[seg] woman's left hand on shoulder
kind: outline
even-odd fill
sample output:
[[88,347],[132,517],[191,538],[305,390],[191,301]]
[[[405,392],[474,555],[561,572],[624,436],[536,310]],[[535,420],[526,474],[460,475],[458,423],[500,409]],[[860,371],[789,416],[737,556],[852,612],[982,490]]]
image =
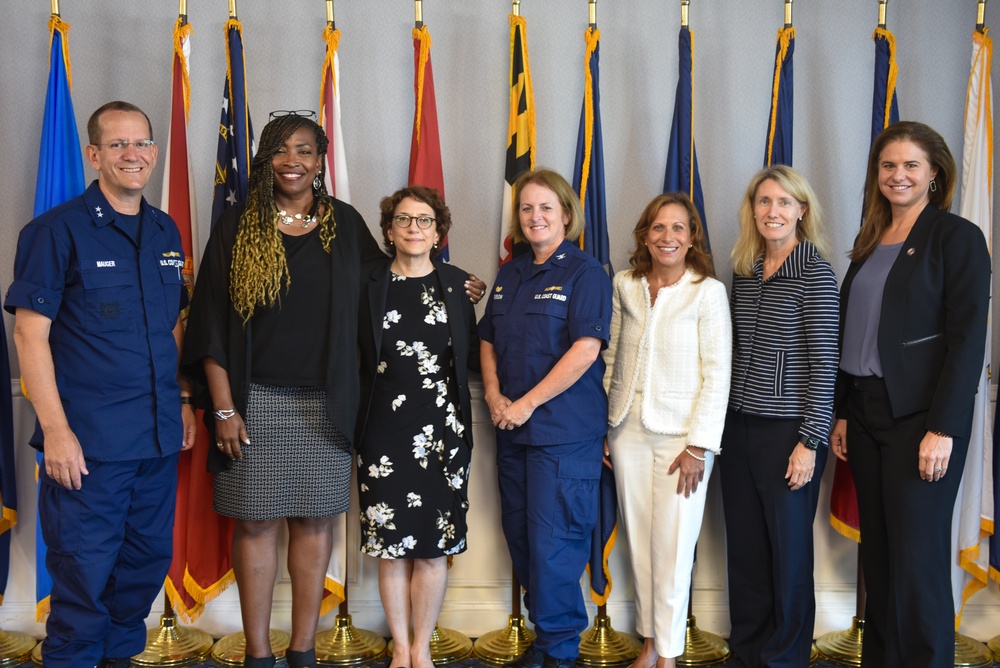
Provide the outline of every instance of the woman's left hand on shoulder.
[[815,469],[816,457],[816,451],[806,447],[803,443],[799,442],[796,446],[789,458],[789,463],[784,477],[788,481],[788,485],[791,491],[799,490],[807,484],[811,482]]
[[473,274],[470,273],[464,284],[467,296],[473,304],[478,304],[480,300],[484,297],[486,290],[486,283]]
[[[705,461],[704,463],[705,452],[704,448],[688,445],[675,459],[668,470],[668,475],[672,475],[676,470],[680,472],[678,481],[677,492],[688,498],[697,491],[698,485],[704,480]],[[696,457],[694,453],[698,453]]]
[[920,444],[918,462],[919,474],[922,479],[929,482],[935,482],[943,478],[947,472],[953,445],[952,437],[931,431],[927,431]]

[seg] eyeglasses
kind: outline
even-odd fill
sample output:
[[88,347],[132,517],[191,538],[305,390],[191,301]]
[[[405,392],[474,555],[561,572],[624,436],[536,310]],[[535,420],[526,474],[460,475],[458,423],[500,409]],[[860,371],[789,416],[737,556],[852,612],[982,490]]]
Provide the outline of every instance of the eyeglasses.
[[309,118],[313,118],[316,116],[316,112],[312,110],[301,110],[276,110],[269,113],[269,120],[271,119],[288,116],[297,116]]
[[392,221],[397,227],[405,229],[410,227],[412,222],[416,222],[418,228],[426,230],[430,228],[435,223],[436,219],[432,217],[424,215],[418,216],[414,216],[403,214],[398,214],[393,216]]
[[103,146],[114,152],[125,152],[130,145],[139,152],[145,152],[150,150],[156,145],[154,140],[148,139],[144,140],[138,140],[134,141],[120,140],[108,143],[94,145],[99,146]]

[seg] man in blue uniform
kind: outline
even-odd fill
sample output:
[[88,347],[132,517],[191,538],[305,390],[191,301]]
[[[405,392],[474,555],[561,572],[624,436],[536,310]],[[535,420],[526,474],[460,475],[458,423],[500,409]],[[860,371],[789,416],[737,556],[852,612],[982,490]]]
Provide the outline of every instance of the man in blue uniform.
[[129,657],[144,650],[145,621],[171,562],[178,451],[193,446],[195,422],[188,391],[176,376],[182,328],[179,315],[187,300],[181,273],[184,261],[178,230],[169,216],[149,205],[141,195],[158,158],[148,117],[135,105],[114,101],[99,108],[89,119],[86,157],[98,176],[84,194],[37,217],[20,232],[13,277],[4,308],[16,314],[14,333],[23,382],[39,419],[31,444],[44,452],[40,470],[38,511],[48,551],[46,565],[53,582],[43,653],[46,667],[129,666]]

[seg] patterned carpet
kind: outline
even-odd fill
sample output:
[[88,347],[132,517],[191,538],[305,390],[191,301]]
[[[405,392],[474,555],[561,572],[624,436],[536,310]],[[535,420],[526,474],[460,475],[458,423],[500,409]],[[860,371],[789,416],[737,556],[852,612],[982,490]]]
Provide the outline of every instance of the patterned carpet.
[[[469,658],[457,663],[449,664],[451,668],[495,668],[493,666],[479,662],[474,658]],[[208,661],[204,663],[188,664],[193,668],[219,668],[224,666],[213,661]],[[834,668],[843,664],[838,664],[821,660],[812,666],[815,668]],[[368,668],[386,668],[389,662],[388,657],[371,664]],[[725,668],[732,665],[729,663],[715,664],[721,668]],[[34,666],[31,661],[17,666]],[[994,668],[1000,668],[1000,663],[993,663]],[[285,667],[284,660],[277,664]]]

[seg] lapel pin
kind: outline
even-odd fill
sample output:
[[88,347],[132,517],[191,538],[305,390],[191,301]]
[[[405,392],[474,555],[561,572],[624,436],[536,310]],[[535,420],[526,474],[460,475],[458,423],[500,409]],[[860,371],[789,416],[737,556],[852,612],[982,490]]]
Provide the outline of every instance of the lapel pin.
[[909,257],[910,256],[914,255],[915,251],[915,248],[911,247],[907,249],[906,253]]

